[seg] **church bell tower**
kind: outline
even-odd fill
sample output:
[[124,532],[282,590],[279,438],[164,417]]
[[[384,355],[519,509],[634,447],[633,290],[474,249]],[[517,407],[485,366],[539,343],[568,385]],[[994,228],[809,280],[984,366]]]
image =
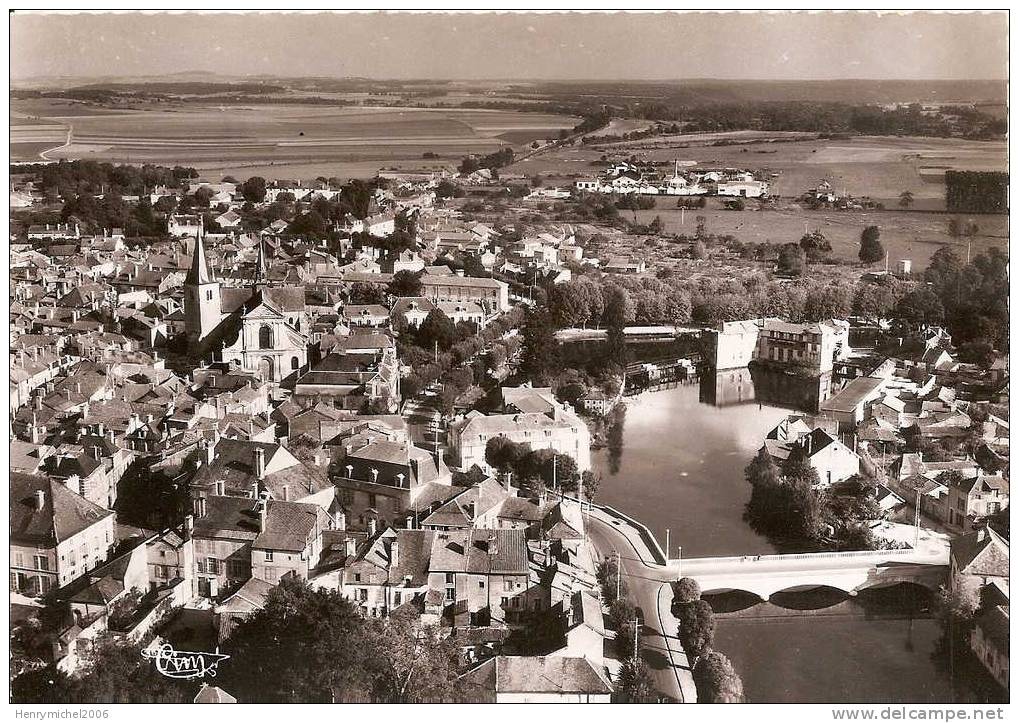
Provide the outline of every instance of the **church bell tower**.
[[192,262],[184,284],[184,303],[185,329],[189,344],[197,344],[207,337],[221,321],[221,296],[220,285],[205,255],[204,242],[204,225],[200,218],[199,230],[196,237]]

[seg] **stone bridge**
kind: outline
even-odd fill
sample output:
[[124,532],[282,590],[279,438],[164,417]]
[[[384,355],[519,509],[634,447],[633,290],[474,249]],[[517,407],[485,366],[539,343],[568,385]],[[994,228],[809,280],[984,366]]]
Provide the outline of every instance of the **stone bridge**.
[[905,582],[917,584],[935,591],[947,576],[949,561],[947,547],[943,549],[856,551],[753,556],[670,559],[667,568],[673,578],[690,577],[697,581],[703,593],[717,593],[731,590],[749,592],[765,600],[775,593],[821,587],[829,587],[854,595],[866,588],[883,587]]

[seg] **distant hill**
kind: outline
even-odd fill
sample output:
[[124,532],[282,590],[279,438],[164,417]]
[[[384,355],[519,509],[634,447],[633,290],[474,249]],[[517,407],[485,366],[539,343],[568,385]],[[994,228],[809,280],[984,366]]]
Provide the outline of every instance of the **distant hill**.
[[948,80],[942,81],[874,80],[768,81],[699,79],[670,82],[550,82],[516,87],[517,92],[553,95],[562,100],[598,97],[607,101],[632,102],[639,99],[656,100],[674,106],[687,106],[722,103],[810,101],[819,102],[839,102],[851,104],[931,102],[951,102],[970,103],[977,102],[1004,103],[1007,98],[1007,80]]

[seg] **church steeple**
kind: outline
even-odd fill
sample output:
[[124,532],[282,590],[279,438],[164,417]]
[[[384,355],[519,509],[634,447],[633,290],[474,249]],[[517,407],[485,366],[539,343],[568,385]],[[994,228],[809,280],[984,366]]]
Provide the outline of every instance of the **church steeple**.
[[222,309],[220,285],[205,255],[204,240],[204,224],[200,217],[199,231],[196,237],[191,266],[185,279],[184,292],[185,329],[189,343],[196,344],[209,335],[220,323],[222,316]]
[[200,214],[199,219],[199,229],[196,237],[191,266],[187,275],[185,282],[186,285],[198,285],[202,284],[215,283],[216,279],[212,268],[209,264],[205,254],[204,243],[204,225],[203,218]]
[[259,237],[257,259],[253,284],[256,287],[261,286],[266,284],[268,280],[268,274],[264,243],[264,239]]

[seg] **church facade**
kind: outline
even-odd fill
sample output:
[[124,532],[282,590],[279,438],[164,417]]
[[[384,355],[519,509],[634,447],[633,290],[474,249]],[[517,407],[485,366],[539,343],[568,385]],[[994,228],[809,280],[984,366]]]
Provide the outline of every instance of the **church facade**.
[[205,255],[204,234],[200,232],[196,238],[192,263],[185,281],[184,292],[185,330],[190,350],[203,358],[211,354],[220,361],[237,363],[243,369],[258,373],[265,381],[279,382],[306,369],[308,364],[308,322],[306,313],[304,288],[292,286],[271,286],[265,281],[267,277],[264,249],[260,243],[257,267],[252,285],[246,288],[224,287],[217,278]]

